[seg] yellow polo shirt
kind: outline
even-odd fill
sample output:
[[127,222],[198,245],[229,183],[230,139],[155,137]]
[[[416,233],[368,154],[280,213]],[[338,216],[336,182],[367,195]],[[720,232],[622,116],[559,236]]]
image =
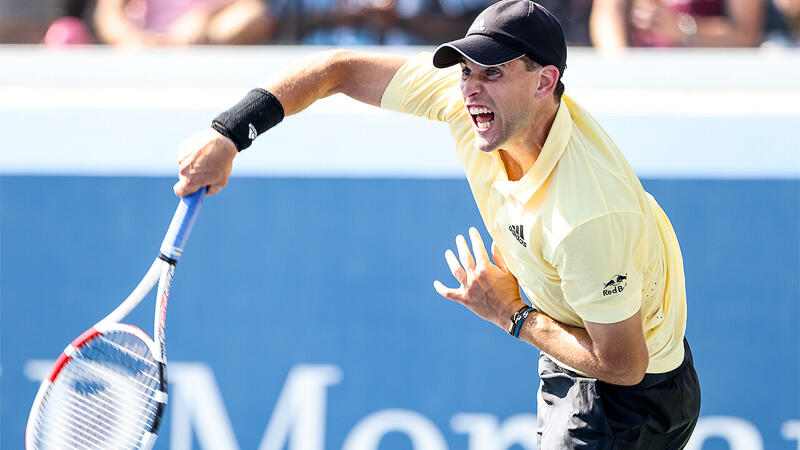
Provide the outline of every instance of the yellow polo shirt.
[[510,181],[497,152],[485,153],[475,148],[472,121],[465,109],[459,88],[460,66],[442,70],[432,67],[431,53],[423,53],[411,59],[398,71],[383,94],[380,107],[448,123],[474,197],[487,229],[504,256],[509,269],[517,278],[523,291],[536,309],[564,324],[584,328],[583,322],[614,323],[629,318],[640,309],[650,359],[647,373],[662,373],[676,368],[683,360],[683,341],[686,319],[686,301],[682,258],[677,239],[668,218],[651,195],[646,192],[627,161],[611,139],[587,112],[568,97],[564,95],[544,146],[532,169],[517,181]]

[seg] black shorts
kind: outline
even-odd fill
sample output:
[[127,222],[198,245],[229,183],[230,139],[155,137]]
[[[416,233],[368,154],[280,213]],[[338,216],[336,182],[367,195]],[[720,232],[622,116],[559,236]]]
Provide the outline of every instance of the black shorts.
[[585,449],[681,449],[686,445],[698,420],[700,405],[700,389],[688,343],[684,339],[685,357],[681,365],[672,371],[661,374],[646,374],[642,382],[633,386],[618,386],[582,376],[559,366],[543,353],[540,355],[539,372],[541,383],[539,388],[537,414],[538,418],[537,441],[539,450]]

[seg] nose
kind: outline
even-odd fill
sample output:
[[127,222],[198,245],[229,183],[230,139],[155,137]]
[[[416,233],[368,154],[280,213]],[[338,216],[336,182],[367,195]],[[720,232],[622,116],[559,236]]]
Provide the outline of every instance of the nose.
[[462,94],[464,98],[468,98],[475,95],[479,93],[481,89],[481,85],[479,81],[476,77],[470,76],[461,79],[461,88]]

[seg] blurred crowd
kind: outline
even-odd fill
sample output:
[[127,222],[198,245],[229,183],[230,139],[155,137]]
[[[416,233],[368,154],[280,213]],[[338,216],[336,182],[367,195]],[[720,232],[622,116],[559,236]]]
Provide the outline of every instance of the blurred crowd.
[[[53,46],[101,44],[125,46],[228,44],[385,45],[431,45],[462,36],[476,15],[494,0],[0,0],[0,44],[41,44]],[[800,0],[540,0],[559,19],[571,46],[594,46],[603,51],[616,52],[629,47],[725,47],[796,46],[800,37]]]

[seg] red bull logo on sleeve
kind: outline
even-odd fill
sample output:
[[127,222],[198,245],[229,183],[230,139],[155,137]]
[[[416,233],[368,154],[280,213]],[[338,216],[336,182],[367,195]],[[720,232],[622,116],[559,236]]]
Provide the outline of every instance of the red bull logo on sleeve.
[[611,295],[622,292],[627,285],[627,273],[624,275],[616,275],[603,285],[603,296]]

